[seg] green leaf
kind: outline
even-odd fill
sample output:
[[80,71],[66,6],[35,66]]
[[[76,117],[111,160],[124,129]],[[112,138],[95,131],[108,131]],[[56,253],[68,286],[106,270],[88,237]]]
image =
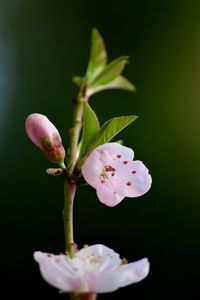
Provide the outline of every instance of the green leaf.
[[124,77],[122,76],[118,76],[118,77],[114,79],[114,80],[107,84],[103,85],[96,85],[89,87],[87,93],[89,97],[94,94],[98,92],[110,89],[121,89],[133,92],[136,90],[135,86],[129,81]]
[[116,142],[122,145],[123,145],[124,142],[123,139],[119,139],[121,140],[117,140]]
[[132,116],[128,116],[116,117],[111,119],[104,123],[96,135],[91,142],[87,150],[87,155],[95,148],[100,145],[108,142],[113,139],[116,135],[131,123],[139,117],[133,115]]
[[81,87],[82,86],[84,82],[84,78],[79,76],[74,76],[72,79],[73,82],[79,87]]
[[102,71],[95,79],[92,83],[91,86],[94,85],[98,86],[99,85],[105,85],[113,81],[117,77],[121,74],[124,69],[125,65],[129,62],[128,59],[130,57],[126,56],[122,56],[112,61],[108,64],[105,67]]
[[86,79],[88,84],[90,84],[98,75],[104,68],[106,64],[107,60],[107,55],[103,38],[102,37],[96,28],[93,28],[92,32],[91,41],[91,47],[89,61],[86,74]]
[[89,102],[84,102],[83,124],[83,129],[82,138],[80,142],[80,147],[79,158],[81,158],[85,153],[88,146],[91,141],[96,135],[97,133],[100,129],[100,127],[98,119],[95,113],[92,109],[88,103]]

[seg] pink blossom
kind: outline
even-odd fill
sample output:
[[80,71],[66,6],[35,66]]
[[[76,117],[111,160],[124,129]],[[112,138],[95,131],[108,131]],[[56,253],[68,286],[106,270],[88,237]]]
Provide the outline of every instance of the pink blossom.
[[137,197],[143,195],[150,189],[152,181],[151,175],[149,174],[148,170],[142,162],[138,160],[133,161],[134,154],[133,150],[114,142],[113,143],[109,143],[99,146],[93,150],[84,163],[82,167],[82,174],[87,183],[96,189],[99,200],[106,205],[111,207],[116,205],[122,201],[126,197]]
[[41,273],[43,277],[48,283],[64,292],[91,293],[105,293],[114,291],[120,288],[140,281],[146,277],[149,271],[149,261],[145,258],[136,262],[124,264],[117,253],[115,253],[112,249],[100,244],[95,245],[84,248],[78,252],[71,258],[65,254],[56,255],[39,252],[34,252],[34,258],[39,264]]
[[65,155],[65,151],[62,145],[62,141],[59,133],[55,126],[49,121],[47,117],[41,114],[35,113],[33,113],[27,117],[25,124],[25,126],[27,134],[33,143],[41,149],[46,155],[49,161],[53,162],[54,163],[61,163],[64,161]]

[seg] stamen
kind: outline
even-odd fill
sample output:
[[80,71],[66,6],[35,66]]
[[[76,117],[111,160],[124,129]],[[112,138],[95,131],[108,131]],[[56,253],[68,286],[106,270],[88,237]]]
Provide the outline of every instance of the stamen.
[[121,155],[117,155],[117,158],[121,158]]
[[128,161],[123,161],[123,164],[127,165],[128,163]]
[[132,174],[136,174],[136,171],[134,170],[133,169]]
[[105,171],[107,172],[111,172],[113,168],[111,167],[113,166],[105,166]]
[[127,182],[127,186],[131,186],[131,182]]

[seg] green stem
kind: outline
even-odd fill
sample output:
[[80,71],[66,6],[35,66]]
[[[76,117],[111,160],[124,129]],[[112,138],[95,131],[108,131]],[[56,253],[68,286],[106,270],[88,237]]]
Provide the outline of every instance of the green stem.
[[64,186],[64,205],[63,216],[64,222],[65,240],[66,250],[70,256],[73,256],[74,249],[73,245],[74,241],[73,230],[73,206],[76,189],[76,184],[74,183],[69,183],[65,181]]
[[63,169],[67,169],[66,168],[64,161],[60,163],[60,167]]
[[[70,256],[73,256],[75,249],[74,245],[73,228],[73,207],[74,199],[76,191],[76,184],[71,177],[71,179],[69,183],[66,178],[64,185],[64,193],[65,197],[63,215],[64,221],[64,225],[65,239],[66,249]],[[69,154],[68,161],[67,171],[69,174],[69,178],[73,174],[74,168],[76,164],[77,158],[77,151],[80,133],[82,127],[83,109],[83,102],[87,100],[80,94],[75,102],[75,106],[73,116],[73,126],[70,130]]]
[[80,132],[82,127],[83,107],[83,102],[87,100],[86,99],[80,96],[76,99],[75,106],[73,117],[73,127],[69,130],[70,136],[69,154],[68,163],[68,169],[70,173],[72,173],[77,159],[77,150]]

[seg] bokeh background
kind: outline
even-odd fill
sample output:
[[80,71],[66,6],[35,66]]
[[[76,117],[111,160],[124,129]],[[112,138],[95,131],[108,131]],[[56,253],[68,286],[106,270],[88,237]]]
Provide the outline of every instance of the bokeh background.
[[42,280],[37,265],[33,260],[32,255],[35,250],[59,253],[64,250],[63,224],[61,211],[63,206],[63,188],[61,178],[48,177],[45,173],[46,168],[51,166],[40,151],[28,140],[24,128],[24,120],[30,112],[39,112],[45,114],[59,129],[67,148],[68,143],[68,132],[72,119],[73,99],[78,91],[71,81],[73,74],[83,75],[88,61],[91,27],[96,26],[104,37],[110,59],[123,55],[130,55],[131,61],[124,74],[137,86],[137,92],[133,94],[122,91],[109,91],[100,93],[92,97],[91,103],[102,123],[111,117],[135,113],[141,117],[123,133],[118,136],[124,139],[125,144],[133,148],[137,159],[143,160],[150,170],[153,178],[152,190],[143,197],[136,199],[125,199],[120,205],[111,209],[101,204],[97,199],[94,190],[85,186],[80,188],[75,205],[75,238],[80,247],[86,244],[102,243],[114,249],[131,262],[147,256],[151,263],[151,271],[148,277],[142,282],[120,290],[112,294],[99,295],[99,299],[179,299],[183,298],[196,299],[200,297],[199,282],[200,222],[200,44],[200,1],[171,1],[148,0],[100,1],[4,0],[0,0],[0,134],[1,198],[0,202],[1,254],[1,294],[5,293],[4,299],[16,298],[25,299],[43,296],[47,299],[67,299],[67,295],[59,295],[57,291]]

